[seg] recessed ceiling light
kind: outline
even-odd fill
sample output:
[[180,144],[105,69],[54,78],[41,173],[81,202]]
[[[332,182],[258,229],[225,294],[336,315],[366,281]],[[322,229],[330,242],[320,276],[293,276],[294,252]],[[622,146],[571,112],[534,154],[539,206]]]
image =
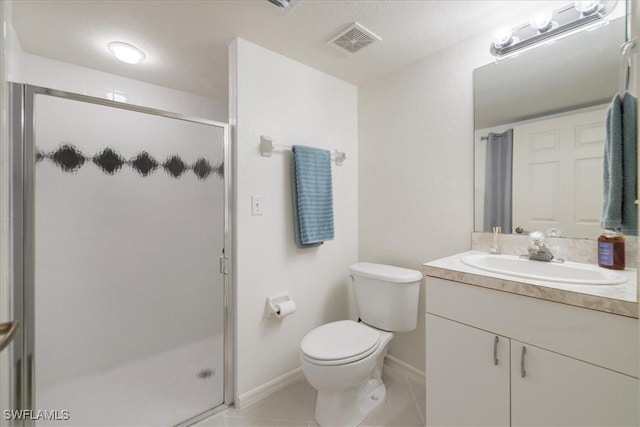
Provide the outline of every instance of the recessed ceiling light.
[[130,44],[123,42],[114,42],[107,43],[109,49],[118,60],[131,64],[135,64],[145,59],[145,55],[143,51],[136,47]]

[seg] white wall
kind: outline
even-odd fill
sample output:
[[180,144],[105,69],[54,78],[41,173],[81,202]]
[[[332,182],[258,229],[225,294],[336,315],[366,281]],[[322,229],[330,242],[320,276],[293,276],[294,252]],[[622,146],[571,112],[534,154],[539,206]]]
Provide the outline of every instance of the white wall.
[[[236,204],[237,366],[237,393],[242,406],[243,395],[277,377],[299,368],[299,345],[303,336],[313,328],[330,321],[347,318],[348,266],[357,260],[357,176],[358,164],[357,87],[238,38],[230,48],[231,125],[235,124],[237,197]],[[290,150],[278,150],[269,158],[260,156],[258,149],[261,135],[270,135],[279,144],[300,144],[345,151],[348,157],[342,167],[333,166],[335,228],[335,239],[313,249],[298,249],[294,241],[290,173]],[[290,291],[299,311],[283,320],[268,319],[265,309],[267,296]],[[264,196],[264,216],[251,216],[251,194]]]
[[[473,100],[472,69],[490,62],[487,39],[480,37],[459,44],[428,57],[409,67],[361,88],[359,92],[359,141],[360,147],[359,170],[359,260],[386,263],[417,269],[425,262],[470,249],[473,226]],[[420,298],[418,329],[412,332],[396,334],[391,343],[389,354],[424,372],[425,362],[424,295],[423,288]]]
[[118,101],[151,108],[224,122],[228,122],[228,109],[227,104],[213,99],[118,76],[111,74],[42,57],[25,53],[16,55],[16,59],[10,69],[9,79],[14,82],[24,83]]
[[7,81],[16,81],[16,79],[20,74],[21,59],[23,54],[23,51],[18,37],[12,24],[10,14],[11,16],[12,2],[10,1],[4,2],[7,11],[8,19],[4,23],[6,31],[5,34],[5,46],[3,46],[3,55],[5,71]]

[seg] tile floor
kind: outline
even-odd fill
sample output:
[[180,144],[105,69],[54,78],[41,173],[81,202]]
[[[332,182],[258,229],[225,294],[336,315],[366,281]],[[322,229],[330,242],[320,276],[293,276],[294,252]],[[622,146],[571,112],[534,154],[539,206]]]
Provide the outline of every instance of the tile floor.
[[[314,408],[315,390],[303,379],[244,410],[239,410],[231,408],[199,423],[196,427],[313,427],[317,426],[314,419]],[[383,380],[387,388],[387,395],[385,403],[362,423],[362,427],[417,427],[424,426],[426,397],[424,384],[407,377],[399,371],[392,368],[385,367],[383,371]]]

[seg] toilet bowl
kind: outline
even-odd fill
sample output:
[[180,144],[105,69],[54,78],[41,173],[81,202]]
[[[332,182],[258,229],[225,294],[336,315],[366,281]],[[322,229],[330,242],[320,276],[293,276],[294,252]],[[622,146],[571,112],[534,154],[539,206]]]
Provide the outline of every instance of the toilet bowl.
[[309,382],[317,391],[314,417],[320,426],[350,427],[358,425],[385,402],[386,390],[382,380],[382,369],[389,342],[394,336],[392,331],[401,332],[413,330],[417,324],[417,310],[419,287],[422,276],[420,272],[403,268],[369,263],[359,263],[351,266],[350,270],[353,280],[357,311],[361,321],[344,320],[328,323],[312,330],[305,335],[300,346],[300,357],[303,373]]
[[308,381],[318,392],[316,400],[315,419],[322,426],[356,426],[385,401],[386,390],[381,378],[382,367],[389,343],[393,336],[390,332],[379,330],[367,325],[348,320],[329,323],[313,330],[304,337],[301,346],[300,357],[303,372]]

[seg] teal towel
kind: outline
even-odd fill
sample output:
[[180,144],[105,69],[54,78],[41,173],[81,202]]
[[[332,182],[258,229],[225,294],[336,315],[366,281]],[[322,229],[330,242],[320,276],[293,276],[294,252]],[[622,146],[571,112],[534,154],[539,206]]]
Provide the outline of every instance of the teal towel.
[[330,151],[306,146],[294,145],[292,149],[292,181],[294,216],[294,227],[297,246],[301,248],[314,247],[334,238],[333,198],[331,168],[331,156]]
[[637,195],[637,99],[626,91],[621,100],[617,94],[613,99],[607,113],[603,170],[604,184],[604,193],[601,223],[602,228],[622,232],[628,235],[637,235],[638,225],[638,216],[636,203]]

